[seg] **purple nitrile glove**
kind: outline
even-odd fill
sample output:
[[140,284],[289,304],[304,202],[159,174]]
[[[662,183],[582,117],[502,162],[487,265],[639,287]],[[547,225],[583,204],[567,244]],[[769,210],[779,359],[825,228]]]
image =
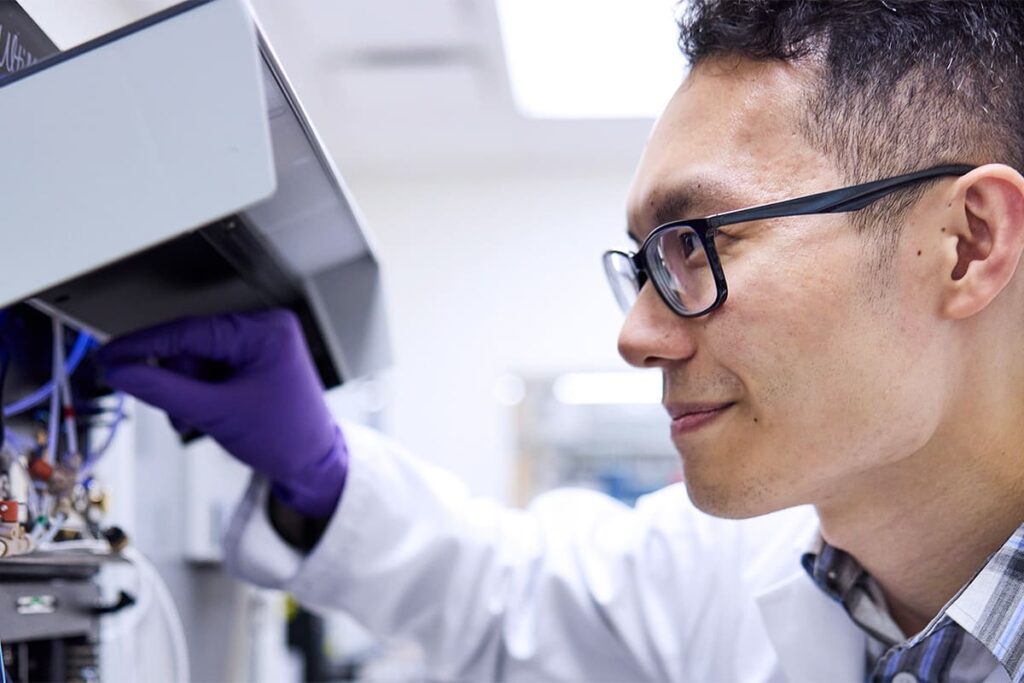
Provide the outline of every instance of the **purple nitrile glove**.
[[[255,313],[186,318],[121,337],[107,344],[98,354],[108,384],[167,412],[176,426],[188,425],[212,436],[225,450],[272,480],[276,497],[299,513],[320,519],[332,515],[343,489],[347,471],[348,454],[343,437],[326,407],[320,383],[295,315],[283,309]],[[199,368],[219,367],[216,379],[204,378]]]

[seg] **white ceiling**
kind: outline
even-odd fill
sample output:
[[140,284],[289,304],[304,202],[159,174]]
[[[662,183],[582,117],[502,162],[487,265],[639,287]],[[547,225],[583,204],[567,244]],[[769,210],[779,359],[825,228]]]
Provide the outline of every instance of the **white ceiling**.
[[251,0],[265,31],[317,127],[344,173],[397,175],[486,170],[492,168],[579,168],[632,166],[638,158],[652,122],[648,119],[564,121],[526,119],[517,112],[509,86],[494,0]]

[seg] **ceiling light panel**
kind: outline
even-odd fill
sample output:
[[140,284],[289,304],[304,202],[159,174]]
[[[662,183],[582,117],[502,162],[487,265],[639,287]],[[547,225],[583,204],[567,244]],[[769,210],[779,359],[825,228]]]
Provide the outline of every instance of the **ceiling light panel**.
[[656,116],[679,83],[685,70],[685,63],[677,47],[676,0],[496,0],[510,79],[517,104],[525,115],[540,118],[644,118]]

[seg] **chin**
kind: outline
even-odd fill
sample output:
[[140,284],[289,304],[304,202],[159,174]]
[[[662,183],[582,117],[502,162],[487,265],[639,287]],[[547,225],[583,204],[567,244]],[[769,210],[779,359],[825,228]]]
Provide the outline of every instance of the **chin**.
[[777,495],[772,495],[771,487],[762,482],[737,480],[723,481],[707,481],[684,472],[684,482],[691,501],[699,510],[712,516],[729,519],[746,519],[771,513],[797,504],[788,502]]

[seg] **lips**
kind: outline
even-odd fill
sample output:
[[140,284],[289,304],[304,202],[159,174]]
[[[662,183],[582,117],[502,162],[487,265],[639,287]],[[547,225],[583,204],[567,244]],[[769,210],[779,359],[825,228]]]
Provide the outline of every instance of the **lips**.
[[715,403],[709,402],[696,402],[682,403],[672,402],[665,404],[666,409],[673,420],[681,419],[689,415],[704,413],[712,413],[730,406],[736,402],[719,402]]
[[732,402],[720,402],[712,403],[702,402],[700,403],[669,403],[665,406],[672,418],[672,433],[678,437],[698,430],[715,420],[736,403]]

